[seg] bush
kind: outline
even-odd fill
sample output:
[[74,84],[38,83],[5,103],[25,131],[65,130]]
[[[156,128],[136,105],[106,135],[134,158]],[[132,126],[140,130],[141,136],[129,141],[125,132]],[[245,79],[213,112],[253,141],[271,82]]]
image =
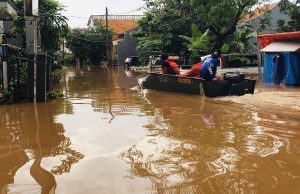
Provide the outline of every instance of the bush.
[[48,93],[48,97],[51,99],[55,99],[64,97],[63,91],[58,89],[55,89],[53,90]]
[[6,88],[5,90],[1,84],[0,89],[0,103],[8,104],[12,104],[13,102],[13,89],[11,88]]
[[54,70],[51,74],[51,82],[54,84],[58,84],[62,78],[63,74],[62,75],[62,70],[61,69],[58,69]]
[[65,63],[68,64],[74,64],[76,61],[74,56],[72,55],[66,55],[65,58]]

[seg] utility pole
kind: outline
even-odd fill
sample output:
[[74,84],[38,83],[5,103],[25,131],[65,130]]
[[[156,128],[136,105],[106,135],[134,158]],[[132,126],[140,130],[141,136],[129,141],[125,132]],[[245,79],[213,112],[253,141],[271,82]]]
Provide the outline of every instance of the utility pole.
[[108,9],[106,6],[106,40],[108,44]]
[[259,44],[258,37],[257,38],[257,44],[256,49],[257,49],[258,65],[258,80],[261,81],[262,81],[263,77],[262,68],[262,54],[260,50],[261,50],[261,48]]
[[33,98],[34,96],[33,100],[35,104],[36,103],[37,89],[37,22],[36,17],[33,17],[33,46],[34,62],[34,87]]
[[106,60],[109,65],[110,62],[110,52],[108,38],[109,40],[108,33],[108,9],[106,6],[106,12],[105,16],[106,20],[105,18],[106,22]]
[[33,60],[33,86],[32,99],[34,103],[36,103],[37,97],[37,53],[38,53],[37,49],[38,39],[37,20],[39,5],[39,0],[24,0],[24,14],[28,19],[25,24],[26,24],[26,34],[27,52],[28,56],[31,56]]
[[63,38],[62,44],[62,48],[63,46],[62,50],[63,54],[62,52],[63,61],[63,65],[65,66],[65,42]]
[[27,50],[27,54],[32,63],[33,66],[32,71],[32,85],[31,85],[33,88],[31,95],[33,96],[30,97],[33,102],[36,102],[37,86],[37,29],[36,18],[32,16],[33,17],[27,17],[28,19],[26,22],[26,38]]

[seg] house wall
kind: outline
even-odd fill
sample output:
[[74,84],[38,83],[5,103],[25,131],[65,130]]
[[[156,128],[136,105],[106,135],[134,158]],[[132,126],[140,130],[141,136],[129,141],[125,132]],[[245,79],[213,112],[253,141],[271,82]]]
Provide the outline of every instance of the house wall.
[[[264,29],[263,34],[275,33],[279,32],[277,30],[277,21],[279,20],[283,20],[287,22],[290,20],[288,15],[284,14],[280,12],[280,7],[278,6],[270,10],[270,20],[271,26],[268,26],[267,24],[265,31]],[[261,25],[260,22],[262,19],[266,17],[267,16],[262,15],[258,17],[257,17],[246,22],[239,26],[238,25],[238,30],[242,31],[243,29],[243,25],[250,25],[254,31],[254,32],[258,32],[257,31]],[[249,40],[256,46],[258,41],[256,37]],[[257,51],[255,47],[253,50],[248,50],[247,53],[256,53]]]
[[125,64],[124,62],[127,57],[131,56],[135,56],[136,54],[136,49],[137,39],[133,37],[131,37],[129,32],[126,32],[123,40],[118,42],[117,50],[118,56],[118,64],[119,66],[123,66]]
[[[282,20],[286,21],[286,22],[290,20],[288,16],[289,15],[284,14],[280,12],[280,7],[276,7],[270,11],[270,18],[271,26],[266,26],[266,29],[262,32],[265,34],[272,33],[276,33],[277,31],[277,22],[278,20]],[[247,24],[250,24],[253,28],[255,32],[257,31],[260,26],[260,21],[266,16],[262,15],[247,22]]]

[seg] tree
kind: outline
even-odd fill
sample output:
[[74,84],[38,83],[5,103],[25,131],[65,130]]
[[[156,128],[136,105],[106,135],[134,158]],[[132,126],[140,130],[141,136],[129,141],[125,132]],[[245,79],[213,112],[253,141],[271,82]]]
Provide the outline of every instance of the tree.
[[108,38],[106,29],[104,29],[102,25],[100,25],[96,28],[82,29],[73,29],[67,38],[67,46],[80,61],[81,64],[84,60],[92,62],[94,64],[98,64],[101,60],[105,59],[106,53],[106,46],[107,40],[111,40],[113,32],[109,31],[108,32]]
[[[40,0],[39,9],[38,24],[38,28],[41,34],[41,45],[42,49],[46,52],[53,53],[59,49],[60,42],[62,37],[65,37],[68,32],[68,25],[67,23],[68,19],[61,13],[65,7],[55,0]],[[18,9],[18,17],[14,19],[13,26],[13,33],[17,36],[21,36],[25,41],[25,19],[23,11],[24,11],[24,4],[23,0],[15,0],[14,3]]]
[[196,24],[204,27],[204,29],[209,29],[209,35],[212,41],[212,45],[211,49],[218,49],[222,48],[223,44],[230,40],[237,30],[237,26],[240,20],[247,14],[252,11],[253,6],[257,5],[257,4],[265,2],[267,0],[238,0],[234,1],[230,0],[225,1],[211,0],[209,1],[192,1],[193,7],[195,7],[196,17]]
[[41,41],[42,45],[41,45],[43,50],[46,51],[53,53],[59,49],[59,47],[62,38],[66,37],[67,34],[69,29],[67,23],[68,19],[60,13],[62,12],[64,8],[58,1],[54,0],[40,0],[39,14],[38,21],[38,28],[41,34]]
[[[184,42],[180,36],[181,35],[187,36],[191,36],[191,32],[190,28],[192,24],[192,18],[190,15],[190,4],[185,1],[158,0],[157,0],[145,0],[146,4],[147,10],[144,17],[139,21],[140,27],[139,31],[133,35],[138,38],[137,55],[143,59],[143,63],[147,63],[149,55],[151,51],[158,51],[171,53],[175,54],[179,54],[181,51],[185,51],[187,47],[183,46]],[[143,51],[147,51],[146,53]]]
[[[215,49],[221,49],[224,44],[228,44],[228,41],[232,40],[235,35],[238,23],[245,15],[249,13],[254,6],[268,0],[227,0],[223,1],[215,0],[187,0],[183,1],[179,0],[145,0],[147,11],[144,18],[140,22],[141,29],[137,36],[139,41],[143,37],[155,38],[162,41],[163,45],[162,49],[169,52],[178,53],[181,51],[186,51],[189,47],[208,52],[208,53]],[[197,37],[191,27],[193,24],[197,26],[199,37]],[[141,44],[146,45],[147,41],[143,40]],[[181,38],[183,37],[191,37],[191,39]]]
[[300,29],[300,0],[297,0],[293,3],[287,0],[282,0],[280,3],[281,11],[286,14],[290,17],[290,21],[287,22],[287,24],[284,20],[280,20],[277,22],[278,30],[282,32],[286,32],[299,31]]

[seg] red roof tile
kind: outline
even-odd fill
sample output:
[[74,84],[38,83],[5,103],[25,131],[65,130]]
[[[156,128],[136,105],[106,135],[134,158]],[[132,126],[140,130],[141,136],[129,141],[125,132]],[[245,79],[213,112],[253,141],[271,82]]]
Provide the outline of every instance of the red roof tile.
[[275,8],[279,6],[279,3],[273,3],[275,4],[271,4],[267,5],[257,8],[251,12],[249,14],[245,15],[245,17],[241,19],[239,23],[241,24],[249,21],[253,19],[257,18],[267,12],[270,11]]

